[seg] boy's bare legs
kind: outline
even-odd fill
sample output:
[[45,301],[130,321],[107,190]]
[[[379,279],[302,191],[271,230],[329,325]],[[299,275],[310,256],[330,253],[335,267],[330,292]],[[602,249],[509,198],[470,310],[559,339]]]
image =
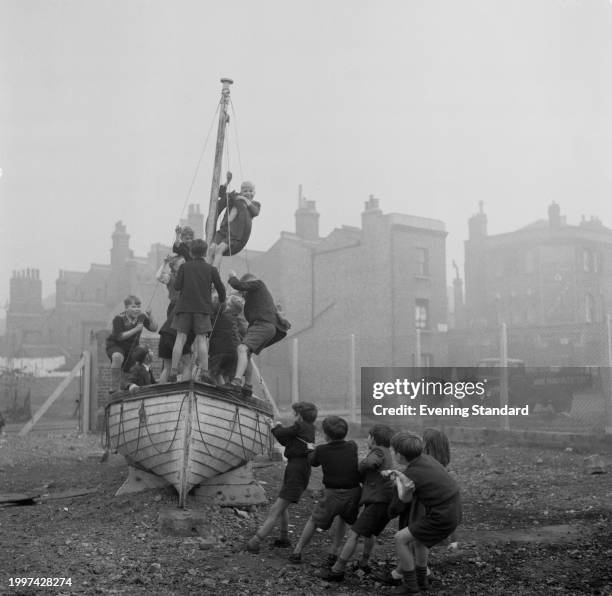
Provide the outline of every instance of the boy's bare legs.
[[228,247],[228,243],[222,242],[216,245],[211,245],[212,260],[212,264],[215,268],[219,269],[223,256]]
[[332,530],[332,542],[331,542],[329,554],[338,557],[345,537],[347,524],[343,519],[338,516],[335,521]]
[[302,550],[306,547],[312,538],[316,530],[316,525],[311,515],[304,527],[300,537],[294,549],[293,554],[297,556],[301,555]]
[[162,359],[162,368],[159,379],[158,380],[159,383],[165,383],[167,380],[170,372],[171,366],[171,359]]
[[110,392],[114,392],[121,389],[121,384],[122,366],[124,362],[124,355],[120,352],[113,352],[111,356],[111,365],[110,369],[111,375],[111,381]]
[[349,531],[348,537],[341,551],[337,561],[334,564],[330,570],[334,573],[343,573],[348,562],[351,558],[356,550],[359,538],[359,535],[352,530]]
[[182,381],[186,381],[191,380],[193,371],[193,361],[194,357],[191,352],[187,354],[183,354],[179,363],[181,378]]
[[280,526],[281,538],[286,537],[288,528],[288,514],[287,509],[290,505],[290,501],[279,497],[273,504],[268,512],[267,516],[263,523],[252,538],[247,542],[247,549],[253,552],[257,552],[261,541],[272,531],[277,520],[280,519]]
[[200,369],[200,377],[209,378],[208,371],[208,341],[206,335],[202,334],[198,334],[195,339]]
[[413,547],[416,551],[416,546],[417,542],[412,535],[408,527],[406,527],[396,533],[394,537],[396,546],[396,550],[400,567],[404,577],[404,583],[409,593],[419,594],[420,592],[417,582],[417,577],[415,567],[415,557],[413,554]]
[[237,348],[237,359],[236,370],[234,376],[234,382],[237,380],[241,381],[243,376],[248,368],[250,358],[249,357],[249,348],[244,344],[239,344]]
[[369,568],[369,561],[373,550],[375,545],[375,536],[371,536],[367,537],[364,537],[363,549],[361,557],[359,560],[359,567],[363,569]]
[[[172,352],[171,369],[168,377],[173,377],[177,375],[178,369],[178,365],[180,361],[182,356],[182,352],[187,338],[187,334],[178,330]],[[174,382],[177,379],[173,379]]]

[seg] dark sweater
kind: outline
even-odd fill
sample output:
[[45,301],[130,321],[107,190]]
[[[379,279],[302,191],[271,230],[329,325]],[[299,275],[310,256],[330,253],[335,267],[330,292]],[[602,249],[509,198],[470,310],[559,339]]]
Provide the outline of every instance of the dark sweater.
[[141,363],[136,363],[130,370],[128,378],[125,384],[125,388],[129,388],[130,385],[134,384],[138,386],[145,386],[157,383],[156,382],[150,369],[149,370]]
[[313,424],[298,419],[295,423],[288,427],[280,426],[273,427],[271,431],[279,443],[285,447],[284,454],[288,459],[301,457],[306,458],[308,454],[308,451],[306,443],[310,443],[314,442],[315,436],[315,429]]
[[422,453],[420,456],[409,462],[405,469],[404,474],[414,482],[415,486],[414,493],[419,502],[429,509],[445,502],[459,492],[458,485],[445,468],[440,463],[430,456]]
[[224,286],[219,276],[218,270],[201,258],[197,258],[180,265],[174,285],[175,289],[181,291],[176,303],[175,313],[191,313],[212,314],[213,308],[211,294],[211,286],[214,285],[218,293],[219,302],[224,302],[226,295]]
[[360,486],[360,477],[358,469],[358,461],[357,446],[354,441],[338,440],[334,440],[322,445],[318,445],[308,456],[311,465],[314,467],[322,466],[323,476],[323,483],[326,488],[335,489],[350,489]]
[[374,445],[364,459],[359,462],[359,471],[362,478],[363,486],[360,504],[385,503],[391,503],[393,496],[393,482],[389,479],[384,477],[380,474],[380,470],[391,469],[393,463],[389,449],[386,447]]
[[244,315],[248,323],[250,324],[256,321],[262,321],[277,325],[277,309],[272,296],[263,281],[258,279],[247,281],[241,281],[235,277],[230,277],[228,281],[229,285],[235,289],[245,293]]

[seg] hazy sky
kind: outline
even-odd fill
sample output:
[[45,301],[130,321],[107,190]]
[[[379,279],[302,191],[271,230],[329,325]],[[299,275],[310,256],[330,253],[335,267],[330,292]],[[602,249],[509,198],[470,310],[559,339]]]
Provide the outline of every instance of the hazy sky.
[[188,193],[219,100],[221,76],[233,77],[232,100],[234,115],[229,132],[229,164],[237,178],[254,180],[263,211],[255,223],[250,248],[267,249],[283,230],[293,230],[299,183],[306,197],[317,202],[322,235],[343,224],[360,225],[360,214],[370,193],[379,198],[383,212],[400,212],[445,220],[448,230],[447,259],[462,262],[468,219],[483,199],[491,233],[510,231],[546,215],[547,204],[556,199],[570,223],[578,223],[581,214],[597,215],[612,228],[612,4],[607,0],[273,0],[202,1],[122,0],[0,0],[0,190],[1,210],[0,307],[6,303],[12,269],[40,268],[44,295],[52,293],[59,269],[86,271],[92,262],[107,263],[115,221],[126,223],[135,254],[144,256],[152,242],[171,242],[174,227],[190,202],[208,203],[215,129],[212,133],[190,199]]

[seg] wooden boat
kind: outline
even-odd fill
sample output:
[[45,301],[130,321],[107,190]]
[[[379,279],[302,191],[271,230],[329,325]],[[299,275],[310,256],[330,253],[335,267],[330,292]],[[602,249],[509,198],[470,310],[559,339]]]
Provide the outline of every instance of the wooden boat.
[[[124,391],[113,394],[105,408],[107,449],[122,454],[130,465],[161,477],[173,485],[179,494],[179,506],[184,507],[188,492],[203,481],[241,466],[258,454],[269,453],[271,446],[271,421],[276,407],[268,393],[266,400],[253,396],[247,398],[230,390],[194,381],[152,385],[140,388],[134,394]],[[216,202],[218,194],[225,130],[228,121],[227,110],[231,80],[222,78],[223,84],[209,215],[206,227],[207,241],[213,237],[216,220]]]
[[114,394],[106,407],[107,448],[124,456],[129,464],[161,477],[174,486],[179,494],[179,505],[184,506],[188,492],[203,481],[243,465],[257,455],[268,453],[271,447],[271,422],[273,411],[270,403],[254,396],[247,398],[236,395],[229,391],[194,381],[143,387],[133,394],[122,392]]

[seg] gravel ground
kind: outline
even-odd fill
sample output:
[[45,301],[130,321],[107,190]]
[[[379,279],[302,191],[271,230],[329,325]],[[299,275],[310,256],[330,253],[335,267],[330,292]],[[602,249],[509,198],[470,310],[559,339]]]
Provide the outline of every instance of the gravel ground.
[[[317,577],[326,551],[327,535],[317,532],[300,566],[287,564],[288,551],[265,545],[258,556],[243,552],[244,542],[264,517],[265,506],[246,511],[201,506],[192,501],[188,506],[206,516],[209,536],[171,537],[160,533],[158,516],[176,508],[177,499],[173,489],[113,497],[128,474],[122,457],[113,454],[101,463],[100,437],[62,433],[32,433],[23,439],[13,434],[0,436],[0,493],[26,492],[41,496],[30,506],[0,506],[0,594],[137,594],[306,595],[323,594],[362,595],[385,592],[386,588],[357,571],[348,572],[344,584],[328,584]],[[528,594],[541,595],[612,594],[612,477],[609,457],[605,474],[588,474],[583,461],[586,454],[516,447],[454,445],[452,469],[462,488],[465,520],[458,533],[461,548],[453,553],[440,546],[431,551],[431,566],[436,577],[429,594]],[[319,493],[320,475],[315,473],[308,493],[290,512],[292,538],[296,540]],[[255,468],[270,500],[275,499],[284,464],[277,462]],[[11,588],[11,578],[70,578],[72,586]],[[382,534],[373,556],[376,566],[393,564],[392,526]]]

